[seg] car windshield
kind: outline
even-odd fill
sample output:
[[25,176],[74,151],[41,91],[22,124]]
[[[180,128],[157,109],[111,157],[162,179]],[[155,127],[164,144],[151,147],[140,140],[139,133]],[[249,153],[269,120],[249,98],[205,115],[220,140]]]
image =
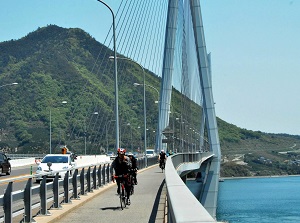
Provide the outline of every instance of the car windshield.
[[68,163],[68,157],[66,156],[48,156],[44,157],[44,158],[41,163],[49,163],[47,162],[56,163]]

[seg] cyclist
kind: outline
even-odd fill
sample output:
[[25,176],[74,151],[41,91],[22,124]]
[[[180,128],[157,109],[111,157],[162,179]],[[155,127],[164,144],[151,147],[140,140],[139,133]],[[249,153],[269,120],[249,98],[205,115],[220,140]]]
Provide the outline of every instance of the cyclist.
[[134,184],[137,185],[137,171],[138,169],[137,164],[137,160],[132,153],[129,153],[128,156],[131,159],[132,167],[130,171],[131,175],[132,175]]
[[[117,154],[118,152],[118,155],[112,163],[112,165],[111,165],[115,173],[115,174],[111,175],[113,180],[114,175],[118,175],[117,176],[125,174],[125,175],[128,174],[130,169],[131,169],[132,165],[129,157],[125,155],[126,150],[122,148],[119,148]],[[127,182],[126,180],[125,187],[125,188],[127,196],[127,202],[126,200],[127,205],[130,205],[130,187]],[[118,195],[120,192],[120,179],[118,178],[116,179],[118,188],[117,191]]]
[[161,150],[160,155],[159,153],[158,159],[160,163],[159,164],[160,169],[163,162],[164,164],[165,162],[165,161],[167,158],[167,156],[165,152],[163,151],[165,150]]

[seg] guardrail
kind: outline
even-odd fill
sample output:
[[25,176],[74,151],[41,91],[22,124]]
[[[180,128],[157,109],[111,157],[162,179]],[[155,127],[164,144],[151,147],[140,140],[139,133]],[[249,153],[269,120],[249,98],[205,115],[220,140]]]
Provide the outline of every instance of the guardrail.
[[[52,208],[61,208],[61,203],[70,203],[72,199],[80,199],[80,196],[97,189],[111,182],[111,175],[112,171],[111,166],[111,162],[104,163],[101,163],[79,166],[75,168],[68,169],[64,179],[59,179],[57,171],[56,176],[52,182],[47,182],[46,175],[44,175],[40,185],[33,186],[33,179],[38,175],[33,175],[26,177],[21,177],[0,181],[2,183],[9,183],[4,194],[0,196],[0,207],[3,207],[4,215],[0,216],[0,222],[15,222],[14,218],[19,222],[35,222],[33,217],[37,215],[48,215],[48,210]],[[24,190],[13,191],[13,185],[14,181],[25,180],[28,179]],[[137,165],[139,169],[145,168],[145,159],[140,157],[137,161]],[[147,159],[148,167],[157,163],[157,157]],[[73,176],[69,175],[69,170],[73,171]],[[51,174],[55,173],[53,170]]]
[[184,222],[186,223],[191,222],[203,222],[207,223],[216,221],[207,211],[196,198],[188,188],[182,180],[179,175],[186,170],[181,166],[187,166],[184,164],[194,164],[194,169],[200,168],[202,162],[214,155],[211,153],[196,153],[194,154],[178,154],[174,155],[167,159],[166,167],[165,172],[165,178],[167,191],[168,223]]
[[42,158],[46,155],[48,154],[6,154],[6,156],[12,159],[12,160],[17,159],[32,158]]

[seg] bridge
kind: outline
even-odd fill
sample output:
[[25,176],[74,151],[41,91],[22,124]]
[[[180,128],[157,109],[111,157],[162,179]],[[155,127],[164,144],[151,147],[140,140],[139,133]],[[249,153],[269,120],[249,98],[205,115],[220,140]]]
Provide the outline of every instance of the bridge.
[[[205,165],[214,156],[211,152],[206,153],[201,153],[177,154],[168,158],[165,173],[162,173],[156,162],[156,157],[147,159],[149,166],[145,169],[145,158],[138,158],[139,175],[138,173],[138,184],[135,188],[135,193],[131,196],[132,204],[122,211],[120,207],[119,199],[116,195],[116,185],[112,183],[110,178],[111,174],[110,162],[105,161],[104,157],[95,157],[91,156],[83,157],[77,161],[76,169],[71,177],[67,173],[64,180],[60,180],[56,177],[53,182],[47,182],[45,177],[40,185],[32,184],[36,174],[29,174],[26,176],[11,178],[6,180],[1,180],[0,184],[8,183],[4,195],[0,196],[0,204],[3,208],[4,214],[0,211],[0,222],[69,222],[70,220],[76,222],[82,222],[84,219],[93,222],[112,222],[118,216],[124,218],[123,222],[215,222],[215,220],[188,189],[184,184],[186,172],[195,171],[201,171]],[[207,180],[203,176],[199,189],[199,194],[207,194],[205,186]],[[14,171],[23,162],[20,160],[13,160]],[[14,187],[19,188],[25,183],[22,190],[13,190]],[[24,159],[23,163],[27,165],[30,159]],[[28,168],[28,166],[21,166],[22,170]],[[135,220],[129,217],[135,215]]]
[[[115,81],[117,81],[117,62],[121,63],[120,70],[125,70],[125,66],[122,62],[127,62],[140,71],[143,76],[142,84],[143,88],[144,132],[144,149],[148,148],[147,139],[147,130],[149,125],[153,129],[153,124],[147,117],[147,108],[152,105],[145,98],[146,89],[156,89],[159,95],[158,106],[158,123],[155,129],[155,143],[153,147],[157,153],[161,149],[183,153],[200,152],[209,151],[214,155],[200,167],[199,175],[205,183],[199,201],[215,219],[221,154],[212,90],[210,54],[207,53],[201,11],[200,0],[183,1],[179,0],[172,0],[156,2],[140,1],[132,6],[127,0],[119,7],[115,17],[112,9],[103,1],[98,1],[111,10],[114,22],[110,34],[112,38],[105,42],[114,49],[114,59]],[[117,98],[116,94],[115,111],[115,121],[116,137],[115,148],[119,148],[119,119]],[[154,87],[155,83],[150,75],[146,75],[149,71],[161,77],[159,91]],[[182,171],[183,176],[195,170],[189,169]],[[115,92],[118,93],[118,86],[115,84]],[[116,57],[116,51],[123,55]],[[175,92],[180,92],[179,97]],[[189,164],[184,167],[189,168]]]
[[[141,170],[138,175],[138,184],[135,189],[135,193],[131,198],[132,204],[121,212],[118,196],[116,196],[116,184],[109,184],[104,192],[100,190],[92,195],[92,199],[85,203],[87,198],[82,198],[83,201],[76,201],[79,207],[72,210],[72,204],[68,204],[63,206],[62,210],[52,210],[51,216],[39,216],[34,219],[38,222],[48,222],[55,221],[63,223],[66,222],[81,222],[85,221],[94,222],[113,222],[122,217],[122,222],[134,223],[135,222],[216,222],[197,200],[188,190],[183,182],[173,167],[173,164],[180,163],[184,160],[186,161],[190,159],[195,160],[199,160],[199,162],[187,162],[187,165],[194,165],[186,169],[200,168],[201,163],[206,161],[207,157],[213,156],[209,154],[178,155],[167,161],[166,170],[165,174],[161,172],[160,168],[156,165]],[[187,168],[181,167],[181,171]]]
[[[132,1],[123,1],[116,14],[112,8],[103,1],[98,0],[100,12],[110,9],[112,16],[113,24],[107,39],[104,44],[113,49],[114,56],[109,56],[115,63],[106,66],[113,66],[115,81],[115,101],[113,105],[115,113],[108,116],[102,117],[100,128],[106,132],[107,150],[111,144],[111,138],[115,138],[114,148],[122,147],[129,135],[123,135],[123,142],[120,133],[122,124],[119,120],[118,87],[122,84],[118,83],[118,72],[130,65],[132,70],[138,70],[142,75],[142,84],[136,83],[143,86],[144,140],[144,151],[150,147],[147,138],[147,127],[156,125],[147,115],[147,109],[151,104],[146,102],[146,91],[155,89],[158,94],[158,113],[150,114],[158,120],[155,128],[155,142],[152,146],[158,153],[160,149],[177,153],[168,158],[165,174],[157,174],[158,168],[152,160],[145,157],[140,160],[140,169],[144,169],[139,175],[140,183],[137,187],[136,202],[141,202],[139,206],[141,213],[148,213],[144,215],[130,209],[120,212],[112,211],[117,204],[112,199],[115,188],[107,189],[96,198],[90,200],[84,205],[86,216],[81,212],[79,207],[68,214],[76,219],[82,216],[82,221],[94,219],[99,222],[110,222],[116,218],[128,219],[132,222],[132,215],[142,222],[164,222],[164,218],[169,222],[216,222],[216,214],[221,153],[212,90],[210,56],[206,51],[206,47],[201,13],[200,0],[183,1],[179,0],[160,1],[160,3],[149,1],[138,1],[131,5]],[[49,209],[61,209],[58,201],[68,204],[84,198],[78,195],[78,187],[83,195],[102,188],[110,188],[110,182],[109,178],[110,168],[109,163],[81,167],[87,172],[77,172],[70,178],[67,174],[63,182],[57,179],[49,185],[45,180],[40,186],[31,187],[34,176],[29,176],[25,192],[18,192],[20,199],[24,199],[25,207],[23,211],[25,222],[33,222],[34,217],[32,213],[32,193],[40,193],[40,214],[36,218],[38,222],[50,222]],[[4,222],[10,222],[14,215],[10,205],[17,199],[12,190],[13,183],[9,182],[5,193],[0,203],[4,208]],[[197,173],[198,179],[201,183],[199,187],[199,197],[194,197],[184,184],[187,176],[192,173]],[[89,202],[111,210],[107,211],[94,212],[90,212]],[[110,122],[115,122],[115,136],[108,134]],[[157,84],[157,79],[153,78],[153,74],[160,77],[160,90],[150,84]],[[47,192],[51,187],[53,191],[53,198],[47,198]],[[99,203],[98,199],[103,197],[107,204]],[[60,216],[56,222],[69,221]],[[153,215],[162,216],[160,220],[154,219]],[[155,27],[148,25],[150,21],[154,21]],[[164,204],[160,205],[158,201],[162,197]],[[59,190],[64,190],[62,199]],[[149,192],[152,197],[144,196]],[[164,45],[158,42],[164,40]]]

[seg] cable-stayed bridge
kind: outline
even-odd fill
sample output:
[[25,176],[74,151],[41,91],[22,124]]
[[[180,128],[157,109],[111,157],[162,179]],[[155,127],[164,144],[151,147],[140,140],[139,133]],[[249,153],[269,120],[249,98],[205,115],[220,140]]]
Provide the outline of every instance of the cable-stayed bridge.
[[[169,151],[173,151],[185,153],[210,151],[214,155],[204,169],[205,180],[210,183],[205,185],[206,191],[200,199],[204,207],[215,217],[220,163],[220,148],[212,89],[210,58],[206,48],[204,30],[201,13],[200,0],[170,0],[168,1],[122,1],[115,15],[115,23],[107,36],[104,44],[112,48],[116,47],[119,74],[124,68],[121,59],[129,57],[129,64],[140,70],[141,78],[144,74],[142,85],[144,89],[144,149],[148,148],[147,139],[147,126],[153,124],[152,120],[147,119],[147,106],[151,106],[145,95],[145,91],[153,91],[149,86],[159,91],[157,126],[155,130],[156,138],[153,148],[158,152],[162,149]],[[149,75],[145,74],[145,70],[161,78],[158,90],[153,86]],[[176,91],[180,93],[179,98],[174,95]],[[106,3],[99,1],[104,7]],[[121,80],[118,87],[122,88]]]
[[[185,215],[178,215],[177,197],[180,193],[181,201],[190,200],[190,198],[175,179],[174,172],[185,181],[187,175],[194,172],[198,173],[198,178],[202,183],[198,200],[212,218],[216,218],[216,213],[221,154],[218,133],[212,90],[210,56],[207,52],[206,47],[201,13],[200,0],[171,0],[151,1],[143,0],[137,1],[123,0],[116,12],[111,11],[115,22],[103,43],[117,53],[111,56],[111,51],[99,52],[99,58],[106,58],[97,60],[91,72],[97,73],[104,87],[109,70],[114,70],[115,79],[115,100],[107,99],[103,94],[103,99],[106,105],[113,107],[115,112],[91,118],[86,127],[97,129],[101,132],[94,141],[107,141],[106,148],[129,147],[127,129],[137,126],[140,121],[122,112],[125,107],[135,104],[129,96],[132,92],[124,92],[122,87],[131,76],[131,71],[141,75],[135,79],[136,87],[141,86],[139,93],[133,97],[141,99],[138,107],[132,107],[132,109],[143,109],[144,115],[143,130],[143,142],[140,146],[142,151],[152,148],[158,153],[161,149],[178,153],[168,160],[165,176],[168,200],[169,216],[170,222],[189,222],[190,219],[177,220]],[[102,5],[101,11],[108,10],[109,6],[104,1],[99,1]],[[147,113],[150,106],[157,106],[157,112]],[[157,91],[157,98],[152,98],[150,92]],[[149,136],[149,127],[151,127],[154,137]],[[98,70],[99,64],[107,69]],[[122,98],[122,104],[118,104],[118,97]],[[72,137],[75,125],[69,136]],[[199,212],[204,213],[203,209],[199,208]],[[98,109],[90,108],[91,112]],[[202,222],[212,222],[210,219]],[[175,190],[181,188],[183,192]],[[133,134],[131,129],[131,141]],[[204,215],[204,220],[208,216]]]

